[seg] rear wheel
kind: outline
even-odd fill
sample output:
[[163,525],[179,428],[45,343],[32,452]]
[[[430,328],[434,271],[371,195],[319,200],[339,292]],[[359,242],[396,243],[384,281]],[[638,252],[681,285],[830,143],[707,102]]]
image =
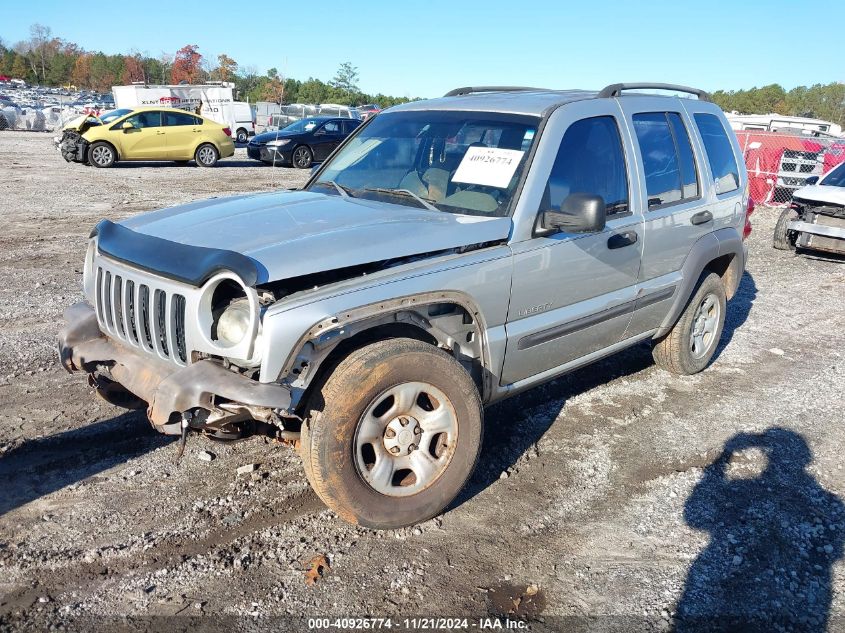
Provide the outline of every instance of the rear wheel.
[[93,165],[99,168],[105,168],[110,167],[116,162],[116,154],[114,148],[106,142],[94,142],[89,149],[89,162]]
[[794,232],[788,229],[789,223],[798,218],[797,213],[793,209],[787,208],[782,211],[775,226],[773,240],[773,248],[780,250],[795,250],[796,246],[796,240]]
[[305,169],[309,168],[312,164],[313,160],[313,154],[309,147],[303,145],[296,148],[293,153],[292,158],[293,165],[298,168]]
[[401,338],[377,342],[353,352],[341,362],[310,400],[308,418],[303,425],[301,453],[306,473],[313,488],[325,503],[347,521],[378,529],[398,528],[424,521],[441,512],[463,487],[473,471],[481,447],[483,419],[481,402],[473,380],[457,361],[441,350],[421,341]]
[[726,298],[724,286],[720,277],[716,274],[705,271],[699,281],[698,286],[687,306],[670,332],[653,346],[653,357],[658,365],[675,374],[688,375],[700,372],[708,365],[714,354],[720,340],[724,324],[726,308]]
[[203,144],[198,147],[195,153],[195,160],[198,165],[204,167],[211,167],[215,166],[219,158],[219,153],[215,146],[210,144]]
[[248,141],[248,134],[247,130],[243,128],[239,128],[236,132],[236,142],[243,144]]

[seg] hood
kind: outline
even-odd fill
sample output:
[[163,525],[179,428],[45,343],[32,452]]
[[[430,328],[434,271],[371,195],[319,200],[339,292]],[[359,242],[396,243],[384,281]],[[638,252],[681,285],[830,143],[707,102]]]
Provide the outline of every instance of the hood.
[[302,133],[296,132],[282,131],[265,132],[254,136],[250,140],[250,144],[265,144],[270,141],[278,139],[291,138],[291,137],[300,135]]
[[845,187],[822,185],[812,185],[801,187],[793,193],[793,199],[800,199],[805,201],[826,204],[831,204],[845,206]]
[[211,199],[143,214],[120,223],[136,232],[187,245],[229,250],[245,255],[259,265],[258,284],[380,261],[507,239],[510,233],[512,220],[508,217],[486,217],[441,213],[394,204],[301,191],[293,191]]
[[102,124],[99,119],[91,115],[86,115],[84,114],[71,120],[62,127],[62,131],[76,131],[82,134],[90,128],[94,126],[98,126]]

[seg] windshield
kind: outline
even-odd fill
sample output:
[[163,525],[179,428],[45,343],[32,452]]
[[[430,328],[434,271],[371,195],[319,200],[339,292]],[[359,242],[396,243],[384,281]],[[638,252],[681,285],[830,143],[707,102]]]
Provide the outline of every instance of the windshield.
[[449,111],[400,111],[381,114],[365,127],[332,158],[309,189],[340,196],[342,191],[353,197],[373,199],[420,208],[424,207],[452,213],[497,216],[507,215],[529,152],[535,140],[539,118],[511,114]]
[[297,121],[285,127],[280,131],[299,133],[311,131],[321,122],[317,119],[305,118]]
[[132,109],[117,109],[105,113],[100,115],[99,118],[103,123],[109,123],[132,112]]
[[830,172],[828,174],[823,180],[821,184],[828,186],[832,186],[845,187],[845,164],[844,162]]

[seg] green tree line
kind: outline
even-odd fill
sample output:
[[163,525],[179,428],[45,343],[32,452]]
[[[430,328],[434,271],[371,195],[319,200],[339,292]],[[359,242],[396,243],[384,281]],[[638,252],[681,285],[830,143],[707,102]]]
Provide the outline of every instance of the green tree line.
[[76,44],[54,36],[50,28],[36,23],[30,29],[30,38],[10,46],[0,38],[0,74],[35,84],[57,87],[62,86],[108,92],[112,86],[141,82],[160,84],[185,82],[226,81],[234,83],[240,99],[252,101],[271,101],[279,103],[338,103],[348,105],[375,103],[385,107],[409,101],[406,97],[363,93],[358,86],[358,69],[349,62],[341,63],[336,76],[327,82],[311,77],[303,81],[282,76],[275,67],[260,75],[254,67],[243,67],[225,53],[213,60],[201,54],[198,45],[188,44],[172,54],[164,53],[157,57],[135,51],[124,54],[108,54],[96,51],[88,51]]
[[827,84],[815,84],[811,86],[799,86],[787,91],[777,83],[747,90],[727,91],[715,91],[712,96],[715,102],[726,112],[736,111],[742,114],[764,114],[775,113],[783,115],[811,117],[845,125],[845,83],[834,82]]

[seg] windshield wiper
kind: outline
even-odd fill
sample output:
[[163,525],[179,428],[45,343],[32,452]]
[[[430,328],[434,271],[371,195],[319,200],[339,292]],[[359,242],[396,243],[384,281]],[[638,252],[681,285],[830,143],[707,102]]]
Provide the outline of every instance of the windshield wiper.
[[342,185],[332,180],[328,180],[326,181],[319,181],[314,184],[330,185],[334,187],[342,197],[355,197],[351,192],[349,188]]
[[380,188],[365,188],[364,191],[380,193],[392,195],[397,194],[401,196],[410,197],[412,198],[425,208],[429,210],[438,212],[441,211],[430,202],[430,201],[419,196],[413,192],[407,189],[400,189]]

